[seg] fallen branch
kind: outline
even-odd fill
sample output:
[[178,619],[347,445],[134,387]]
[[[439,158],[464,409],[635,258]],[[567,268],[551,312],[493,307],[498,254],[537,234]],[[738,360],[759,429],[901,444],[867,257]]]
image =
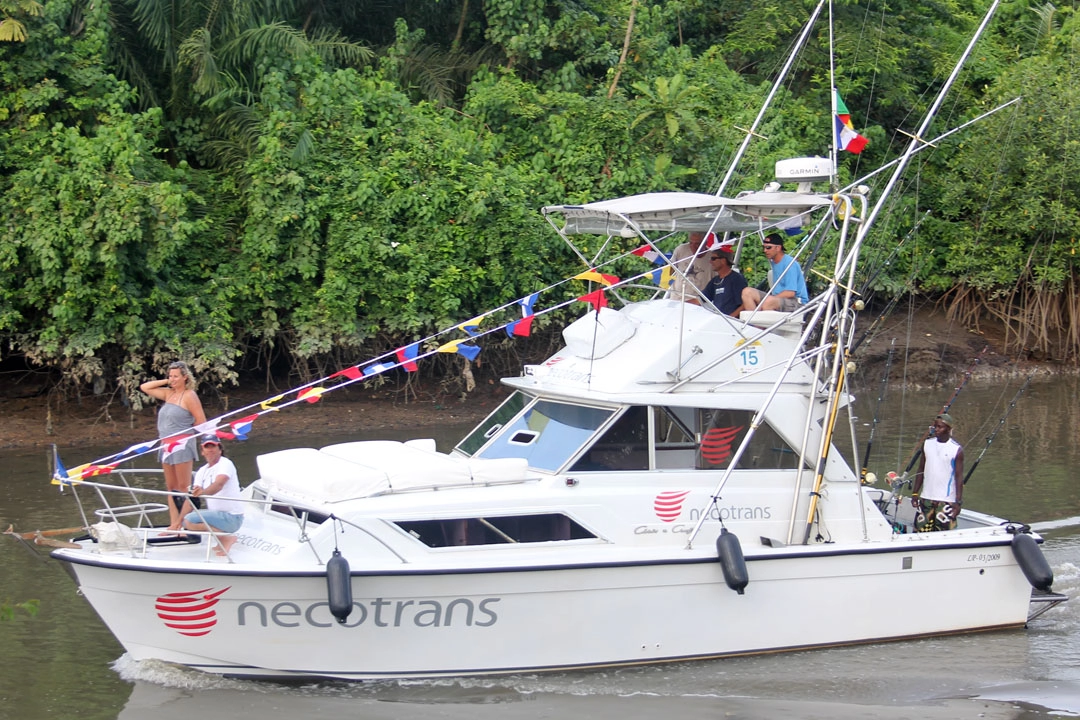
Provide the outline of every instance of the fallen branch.
[[9,528],[2,534],[10,535],[23,540],[35,540],[39,537],[53,537],[63,535],[69,535],[84,532],[86,528],[80,527],[57,529],[43,531],[39,530],[31,532],[21,533],[14,532],[13,525],[9,525]]
[[58,548],[81,549],[82,546],[76,543],[46,537],[39,531],[35,534],[34,541],[35,545],[41,545]]

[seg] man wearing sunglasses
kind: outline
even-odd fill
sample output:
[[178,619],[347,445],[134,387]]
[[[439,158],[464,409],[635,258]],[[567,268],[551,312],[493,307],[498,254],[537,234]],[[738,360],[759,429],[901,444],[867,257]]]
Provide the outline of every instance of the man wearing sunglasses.
[[803,273],[798,263],[792,257],[784,254],[784,240],[782,236],[774,233],[765,237],[763,241],[763,250],[770,263],[769,278],[769,285],[771,289],[768,294],[754,288],[747,287],[742,294],[743,310],[752,311],[758,308],[769,311],[793,312],[808,301],[808,292]]
[[714,250],[709,253],[711,268],[716,273],[703,290],[703,294],[712,301],[717,310],[726,315],[737,317],[743,306],[742,294],[747,285],[745,278],[733,268],[734,259],[731,253],[724,250]]

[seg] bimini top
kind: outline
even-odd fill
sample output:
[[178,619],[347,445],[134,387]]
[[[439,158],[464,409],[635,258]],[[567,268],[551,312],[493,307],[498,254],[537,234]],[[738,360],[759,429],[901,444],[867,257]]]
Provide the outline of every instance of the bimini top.
[[648,193],[580,205],[565,205],[549,206],[542,209],[544,215],[560,214],[566,219],[561,231],[567,235],[586,234],[632,237],[647,231],[674,232],[729,232],[755,231],[766,227],[798,227],[808,222],[809,212],[832,203],[830,196],[804,193],[760,191],[743,193],[735,198],[726,198],[703,193],[679,192]]

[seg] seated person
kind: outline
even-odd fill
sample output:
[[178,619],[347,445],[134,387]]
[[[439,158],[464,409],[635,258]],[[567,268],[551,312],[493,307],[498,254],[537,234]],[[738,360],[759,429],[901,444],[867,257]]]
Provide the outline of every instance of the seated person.
[[743,305],[742,294],[747,285],[745,278],[733,268],[734,256],[726,250],[715,250],[710,253],[710,261],[713,271],[717,274],[709,282],[703,290],[703,294],[712,301],[717,310],[726,315],[737,317],[742,309]]
[[767,294],[755,288],[746,287],[742,293],[742,311],[752,311],[758,309],[770,311],[793,312],[808,301],[808,292],[803,273],[798,263],[790,256],[784,254],[784,238],[774,232],[763,239],[763,249],[770,264],[768,279],[771,291]]
[[713,271],[710,266],[709,255],[705,245],[706,234],[701,232],[689,232],[688,242],[681,244],[674,249],[670,262],[683,273],[673,272],[672,283],[668,291],[667,297],[673,299],[682,299],[697,298],[697,292],[693,289],[702,290],[713,276]]
[[222,443],[214,436],[203,438],[201,446],[207,462],[195,475],[190,494],[194,498],[206,497],[207,510],[196,511],[191,501],[186,501],[181,512],[183,526],[189,530],[221,533],[214,536],[218,544],[216,555],[225,556],[236,541],[235,533],[244,521],[244,505],[239,499],[241,492],[235,465],[223,455]]

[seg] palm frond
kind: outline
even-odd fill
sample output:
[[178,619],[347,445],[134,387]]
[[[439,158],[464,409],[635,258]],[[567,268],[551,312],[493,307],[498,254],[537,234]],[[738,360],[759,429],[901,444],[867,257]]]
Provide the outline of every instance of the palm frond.
[[1057,24],[1058,12],[1056,6],[1052,3],[1048,2],[1040,6],[1028,9],[1035,14],[1036,20],[1027,28],[1032,49],[1037,51],[1050,43],[1057,30]]
[[375,55],[374,51],[367,46],[349,41],[337,31],[330,28],[319,28],[312,33],[309,40],[310,45],[324,60],[337,65],[360,67],[371,61]]
[[292,155],[293,162],[299,165],[304,163],[309,159],[313,152],[315,143],[312,133],[306,127],[301,133],[293,150]]
[[207,28],[199,28],[180,44],[178,52],[178,70],[191,69],[192,88],[201,95],[209,95],[217,91],[220,86],[220,72],[215,55],[211,33]]
[[309,44],[303,32],[279,21],[244,30],[233,39],[225,43],[219,52],[223,62],[233,67],[242,67],[250,64],[260,57],[277,56],[296,58],[301,57],[308,49]]

